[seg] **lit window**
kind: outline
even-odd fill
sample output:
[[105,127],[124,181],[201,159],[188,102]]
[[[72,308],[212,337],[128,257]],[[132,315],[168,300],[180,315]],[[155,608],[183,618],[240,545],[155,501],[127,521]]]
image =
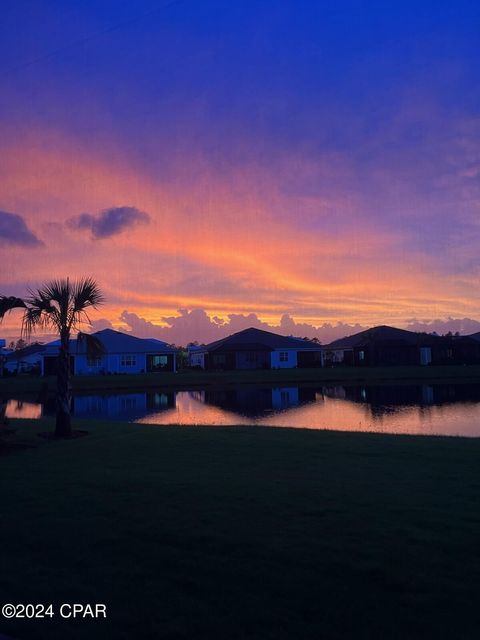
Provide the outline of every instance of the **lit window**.
[[364,360],[365,358],[365,353],[362,349],[362,351],[359,351],[359,360]]

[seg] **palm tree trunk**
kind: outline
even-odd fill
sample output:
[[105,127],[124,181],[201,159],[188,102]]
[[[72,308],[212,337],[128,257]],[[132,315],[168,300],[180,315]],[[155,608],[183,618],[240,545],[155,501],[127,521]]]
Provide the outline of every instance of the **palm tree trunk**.
[[62,332],[60,348],[58,359],[57,377],[56,420],[55,437],[70,437],[72,432],[71,425],[70,404],[71,406],[70,369],[69,336],[68,332]]

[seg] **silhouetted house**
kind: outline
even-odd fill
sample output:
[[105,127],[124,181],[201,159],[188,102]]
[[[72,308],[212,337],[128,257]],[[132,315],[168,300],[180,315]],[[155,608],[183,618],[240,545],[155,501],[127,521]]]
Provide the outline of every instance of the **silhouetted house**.
[[322,347],[318,344],[308,340],[284,336],[254,328],[249,328],[207,345],[196,350],[196,356],[203,355],[203,368],[213,370],[224,369],[228,370],[239,369],[260,369],[306,367],[322,367]]
[[[75,340],[70,340],[70,347],[71,369],[74,374],[110,374],[176,371],[176,350],[165,343],[155,339],[143,339],[110,329],[106,329],[92,334],[102,342],[104,353],[99,356],[91,357],[87,352],[85,341],[79,343]],[[43,355],[42,371],[43,375],[50,375],[55,374],[60,342],[58,340],[46,345]]]
[[45,345],[39,344],[34,344],[24,348],[12,351],[9,352],[4,358],[4,369],[10,373],[40,373],[41,367],[42,355],[46,347]]
[[432,363],[432,346],[435,341],[435,336],[416,333],[405,330],[387,326],[378,326],[341,339],[336,340],[325,346],[325,362],[331,364],[343,364],[359,366],[421,365],[426,365]]
[[471,336],[449,335],[437,337],[432,346],[432,363],[440,365],[447,364],[460,364],[464,365],[473,364],[480,364],[480,334],[475,334]]
[[332,342],[324,347],[326,364],[344,364],[358,366],[427,365],[460,364],[474,364],[480,362],[480,338],[478,342],[471,336],[439,336],[431,334],[413,332],[383,325],[366,330],[353,335]]

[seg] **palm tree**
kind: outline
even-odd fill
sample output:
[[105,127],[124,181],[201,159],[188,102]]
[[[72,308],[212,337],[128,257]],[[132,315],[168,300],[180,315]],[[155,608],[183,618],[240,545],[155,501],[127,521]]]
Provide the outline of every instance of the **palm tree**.
[[[70,340],[72,331],[77,331],[81,323],[90,323],[86,310],[91,307],[95,308],[105,301],[96,281],[89,276],[72,282],[68,279],[54,280],[45,284],[38,290],[29,290],[29,297],[23,299],[11,296],[9,297],[0,295],[0,322],[8,312],[18,308],[23,309],[22,336],[29,338],[36,329],[52,329],[60,336],[60,346],[57,369],[56,417],[55,437],[68,437],[72,434],[70,408],[71,403],[70,370]],[[85,341],[88,352],[93,355],[103,351],[103,347],[99,340],[88,334],[78,332],[77,341]]]

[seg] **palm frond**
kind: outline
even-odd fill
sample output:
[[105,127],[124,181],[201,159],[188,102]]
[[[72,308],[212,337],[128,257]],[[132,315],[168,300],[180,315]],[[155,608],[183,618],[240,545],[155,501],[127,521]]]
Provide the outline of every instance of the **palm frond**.
[[68,334],[81,323],[90,323],[86,308],[95,308],[104,302],[104,298],[96,281],[91,277],[85,277],[71,283],[69,279],[56,279],[46,283],[40,288],[35,290],[29,289],[29,296],[24,300],[13,296],[9,297],[0,295],[0,323],[6,314],[16,308],[23,308],[22,334],[28,336],[38,328],[54,328],[61,334]]
[[99,357],[106,353],[105,347],[101,340],[94,335],[82,332],[78,332],[77,337],[77,351],[79,350],[82,344],[85,344],[86,348],[87,355],[92,358]]
[[44,284],[41,289],[38,289],[38,294],[41,298],[56,302],[60,306],[63,304],[68,303],[70,295],[70,285],[68,277],[67,279],[55,279]]
[[[53,326],[60,330],[59,310],[46,295],[43,289],[36,290],[38,291],[29,290],[30,296],[26,301],[28,308],[32,310],[32,315],[34,318],[38,315],[43,315],[45,320],[44,324],[47,326]],[[39,320],[37,324],[40,324]]]
[[85,322],[89,322],[89,317],[85,310],[89,307],[95,308],[104,302],[104,298],[96,281],[90,277],[86,277],[74,282],[72,288],[72,306],[70,310],[69,323],[69,327],[74,327],[80,323]]
[[25,301],[20,298],[12,296],[9,297],[5,296],[0,296],[0,323],[6,314],[14,309],[19,308],[27,309]]
[[44,311],[41,307],[34,306],[30,306],[25,310],[22,325],[22,335],[29,338],[34,331],[38,328],[43,329],[52,328],[58,328],[55,319],[49,314]]
[[86,277],[75,282],[72,288],[72,293],[75,309],[78,311],[83,309],[88,306],[96,307],[104,302],[104,298],[96,281],[90,277]]
[[72,292],[69,279],[59,279],[53,280],[45,284],[42,288],[38,290],[38,296],[42,299],[50,301],[51,306],[57,309],[58,313],[58,321],[59,327],[67,327],[69,319],[69,313],[71,305],[71,292]]

